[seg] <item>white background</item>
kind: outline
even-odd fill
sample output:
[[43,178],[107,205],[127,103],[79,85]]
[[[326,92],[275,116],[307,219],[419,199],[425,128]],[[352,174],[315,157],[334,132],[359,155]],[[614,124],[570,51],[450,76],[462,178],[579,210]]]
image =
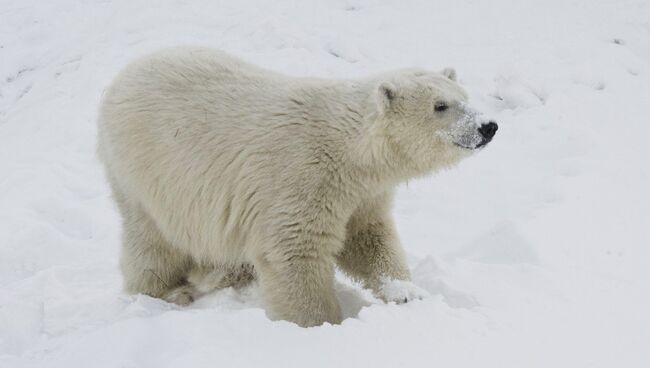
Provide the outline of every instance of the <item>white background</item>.
[[[0,0],[0,367],[622,367],[649,367],[650,361],[650,1],[529,0],[271,1],[182,1]],[[431,293],[429,298],[400,306],[383,304],[350,280],[338,277],[339,297],[347,318],[342,325],[303,329],[287,322],[268,321],[255,286],[240,291],[222,290],[183,309],[149,297],[123,295],[117,261],[121,225],[95,154],[96,111],[102,91],[127,61],[161,47],[190,44],[217,47],[263,67],[299,76],[354,78],[394,68],[415,66],[436,70],[453,65],[476,107],[496,118],[501,128],[488,148],[454,168],[401,187],[394,212],[416,283]]]

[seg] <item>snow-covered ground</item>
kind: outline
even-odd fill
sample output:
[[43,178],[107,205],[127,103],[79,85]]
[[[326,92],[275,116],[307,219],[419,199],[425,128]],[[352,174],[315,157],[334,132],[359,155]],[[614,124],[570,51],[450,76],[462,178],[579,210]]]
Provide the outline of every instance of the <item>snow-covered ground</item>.
[[[646,0],[529,0],[274,1],[0,0],[0,367],[534,367],[650,367],[650,20],[650,3]],[[287,322],[267,320],[255,285],[243,290],[221,290],[184,309],[153,298],[121,294],[121,278],[117,269],[120,223],[94,152],[96,111],[103,88],[128,60],[158,48],[183,44],[218,47],[256,64],[294,75],[354,77],[397,67],[416,66],[435,69],[454,65],[474,104],[498,119],[500,129],[490,147],[453,169],[409,184],[400,190],[395,212],[416,284],[430,292],[431,297],[403,305],[384,304],[347,279],[339,277],[338,292],[347,319],[340,325],[304,329]]]

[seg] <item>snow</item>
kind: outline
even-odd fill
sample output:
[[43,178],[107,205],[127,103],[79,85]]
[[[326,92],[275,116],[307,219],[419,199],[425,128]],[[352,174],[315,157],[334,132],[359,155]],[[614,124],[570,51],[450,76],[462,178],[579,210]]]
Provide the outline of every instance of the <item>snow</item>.
[[[0,13],[0,367],[274,367],[388,366],[495,367],[650,367],[650,148],[646,141],[650,135],[650,2],[643,0],[591,1],[427,1],[423,0],[385,1],[356,0],[312,1],[199,1],[1,0]],[[180,44],[204,45],[222,49],[256,64],[293,75],[348,78],[399,67],[455,68],[475,107],[498,120],[500,128],[493,142],[482,152],[452,169],[401,187],[394,212],[413,273],[413,283],[430,295],[404,304],[384,303],[340,274],[336,287],[346,320],[340,325],[302,329],[288,322],[267,320],[256,286],[217,291],[184,308],[147,297],[122,294],[118,262],[120,222],[94,152],[96,113],[101,92],[125,63],[150,51]]]

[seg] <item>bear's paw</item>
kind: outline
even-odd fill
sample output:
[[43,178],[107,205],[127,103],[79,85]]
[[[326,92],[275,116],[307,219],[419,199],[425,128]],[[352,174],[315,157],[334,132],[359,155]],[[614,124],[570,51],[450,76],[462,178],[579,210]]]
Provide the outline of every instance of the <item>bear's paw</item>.
[[381,281],[377,296],[386,302],[394,302],[398,304],[402,304],[417,299],[423,299],[431,295],[425,290],[419,287],[410,281],[383,278]]

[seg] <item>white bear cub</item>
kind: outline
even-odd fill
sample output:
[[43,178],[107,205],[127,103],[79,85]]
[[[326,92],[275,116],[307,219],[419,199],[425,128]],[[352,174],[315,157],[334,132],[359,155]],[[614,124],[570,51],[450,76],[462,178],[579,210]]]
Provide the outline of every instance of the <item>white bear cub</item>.
[[[252,66],[215,49],[179,48],[158,52],[131,63],[123,70],[104,94],[98,125],[98,149],[123,220],[121,266],[126,292],[146,294],[184,305],[209,289],[240,285],[257,278],[261,287],[269,317],[308,326],[341,322],[341,314],[334,290],[335,265],[385,300],[405,301],[417,295],[417,288],[408,283],[410,276],[391,215],[392,200],[398,183],[454,165],[492,140],[498,125],[469,108],[465,91],[456,83],[455,71],[398,70],[358,80],[337,80],[291,77]],[[395,285],[406,285],[401,292],[395,292]]]

